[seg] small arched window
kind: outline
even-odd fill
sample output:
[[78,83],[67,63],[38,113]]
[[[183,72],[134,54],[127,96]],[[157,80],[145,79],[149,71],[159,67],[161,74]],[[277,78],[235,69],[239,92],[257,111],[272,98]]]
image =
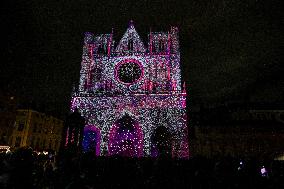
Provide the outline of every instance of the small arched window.
[[163,40],[160,40],[159,43],[159,50],[160,52],[164,52],[165,50],[165,44]]
[[133,39],[129,39],[128,44],[128,49],[129,51],[133,51]]
[[152,52],[156,52],[156,48],[154,40],[152,43]]
[[102,44],[101,43],[98,47],[98,51],[97,49],[98,54],[104,54],[105,52],[104,45]]

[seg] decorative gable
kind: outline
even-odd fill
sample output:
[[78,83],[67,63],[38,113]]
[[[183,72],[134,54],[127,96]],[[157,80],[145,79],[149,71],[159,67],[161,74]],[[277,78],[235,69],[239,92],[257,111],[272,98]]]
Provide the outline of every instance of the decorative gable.
[[142,52],[142,53],[146,51],[146,49],[136,30],[135,29],[132,21],[130,21],[129,28],[128,26],[127,30],[120,41],[117,47],[116,48],[116,52],[123,53],[137,53]]
[[[95,35],[91,33],[86,33],[84,40],[79,89],[73,92],[71,104],[71,111],[77,109],[85,119],[86,123],[84,131],[82,150],[86,152],[96,151],[96,155],[110,156],[114,155],[130,157],[136,157],[147,156],[156,157],[161,156],[177,158],[189,158],[189,144],[186,111],[186,95],[185,84],[183,90],[181,86],[180,63],[180,55],[178,39],[178,29],[172,27],[170,31],[164,32],[149,32],[148,44],[142,42],[131,21],[125,33],[114,48],[113,33]],[[69,131],[64,133],[68,136]],[[147,45],[150,48],[146,50]]]

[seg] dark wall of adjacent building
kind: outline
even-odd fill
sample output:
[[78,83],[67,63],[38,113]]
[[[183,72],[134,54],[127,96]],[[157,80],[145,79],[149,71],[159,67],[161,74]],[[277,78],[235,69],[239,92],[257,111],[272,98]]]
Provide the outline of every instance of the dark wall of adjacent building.
[[241,107],[235,108],[225,106],[221,106],[223,107],[199,109],[201,110],[196,112],[191,112],[191,119],[190,126],[192,129],[191,139],[192,145],[192,152],[193,156],[204,156],[208,157],[223,156],[229,156],[245,158],[275,158],[284,153],[284,146],[282,145],[284,142],[284,110],[274,109],[254,109]]
[[8,95],[0,94],[0,145],[8,145],[9,136],[11,135],[12,129],[15,122],[16,116],[16,100],[14,96]]

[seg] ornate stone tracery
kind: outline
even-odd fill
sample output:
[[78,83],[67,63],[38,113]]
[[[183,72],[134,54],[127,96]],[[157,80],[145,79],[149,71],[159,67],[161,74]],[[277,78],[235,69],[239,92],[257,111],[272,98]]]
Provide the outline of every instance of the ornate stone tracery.
[[133,22],[131,22],[126,32],[116,47],[112,34],[103,34],[95,36],[93,33],[86,33],[84,41],[79,87],[73,92],[71,102],[71,111],[78,109],[86,120],[89,132],[91,127],[98,127],[93,131],[99,131],[99,140],[100,147],[99,151],[100,155],[114,155],[116,151],[121,151],[116,149],[112,150],[110,146],[119,144],[116,138],[123,133],[118,133],[119,127],[118,121],[125,115],[129,116],[133,122],[133,126],[134,132],[129,132],[125,138],[120,137],[121,142],[121,148],[127,148],[124,146],[131,146],[136,149],[135,153],[128,151],[119,154],[132,154],[137,157],[144,156],[151,156],[151,149],[154,145],[151,139],[157,127],[164,127],[171,133],[171,148],[173,157],[187,158],[189,156],[186,113],[186,96],[185,85],[182,91],[180,71],[180,58],[178,36],[178,30],[173,26],[169,32],[150,32],[148,36],[149,38],[148,48],[145,47],[134,27]]

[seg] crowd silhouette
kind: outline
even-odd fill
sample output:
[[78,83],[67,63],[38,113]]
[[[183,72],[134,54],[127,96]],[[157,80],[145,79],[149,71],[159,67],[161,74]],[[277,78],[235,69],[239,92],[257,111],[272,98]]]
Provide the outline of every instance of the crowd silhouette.
[[0,169],[0,188],[40,188],[47,189],[64,188],[68,189],[79,188],[161,188],[196,188],[200,189],[223,188],[233,189],[238,188],[261,188],[265,189],[274,188],[284,188],[284,162],[271,160],[243,159],[228,157],[215,157],[210,159],[203,157],[194,157],[187,160],[172,159],[167,157],[149,158],[131,158],[115,156],[107,157],[96,157],[95,152],[81,153],[73,153],[66,151],[57,157],[51,154],[37,154],[30,148],[20,148],[13,152],[1,154]]

